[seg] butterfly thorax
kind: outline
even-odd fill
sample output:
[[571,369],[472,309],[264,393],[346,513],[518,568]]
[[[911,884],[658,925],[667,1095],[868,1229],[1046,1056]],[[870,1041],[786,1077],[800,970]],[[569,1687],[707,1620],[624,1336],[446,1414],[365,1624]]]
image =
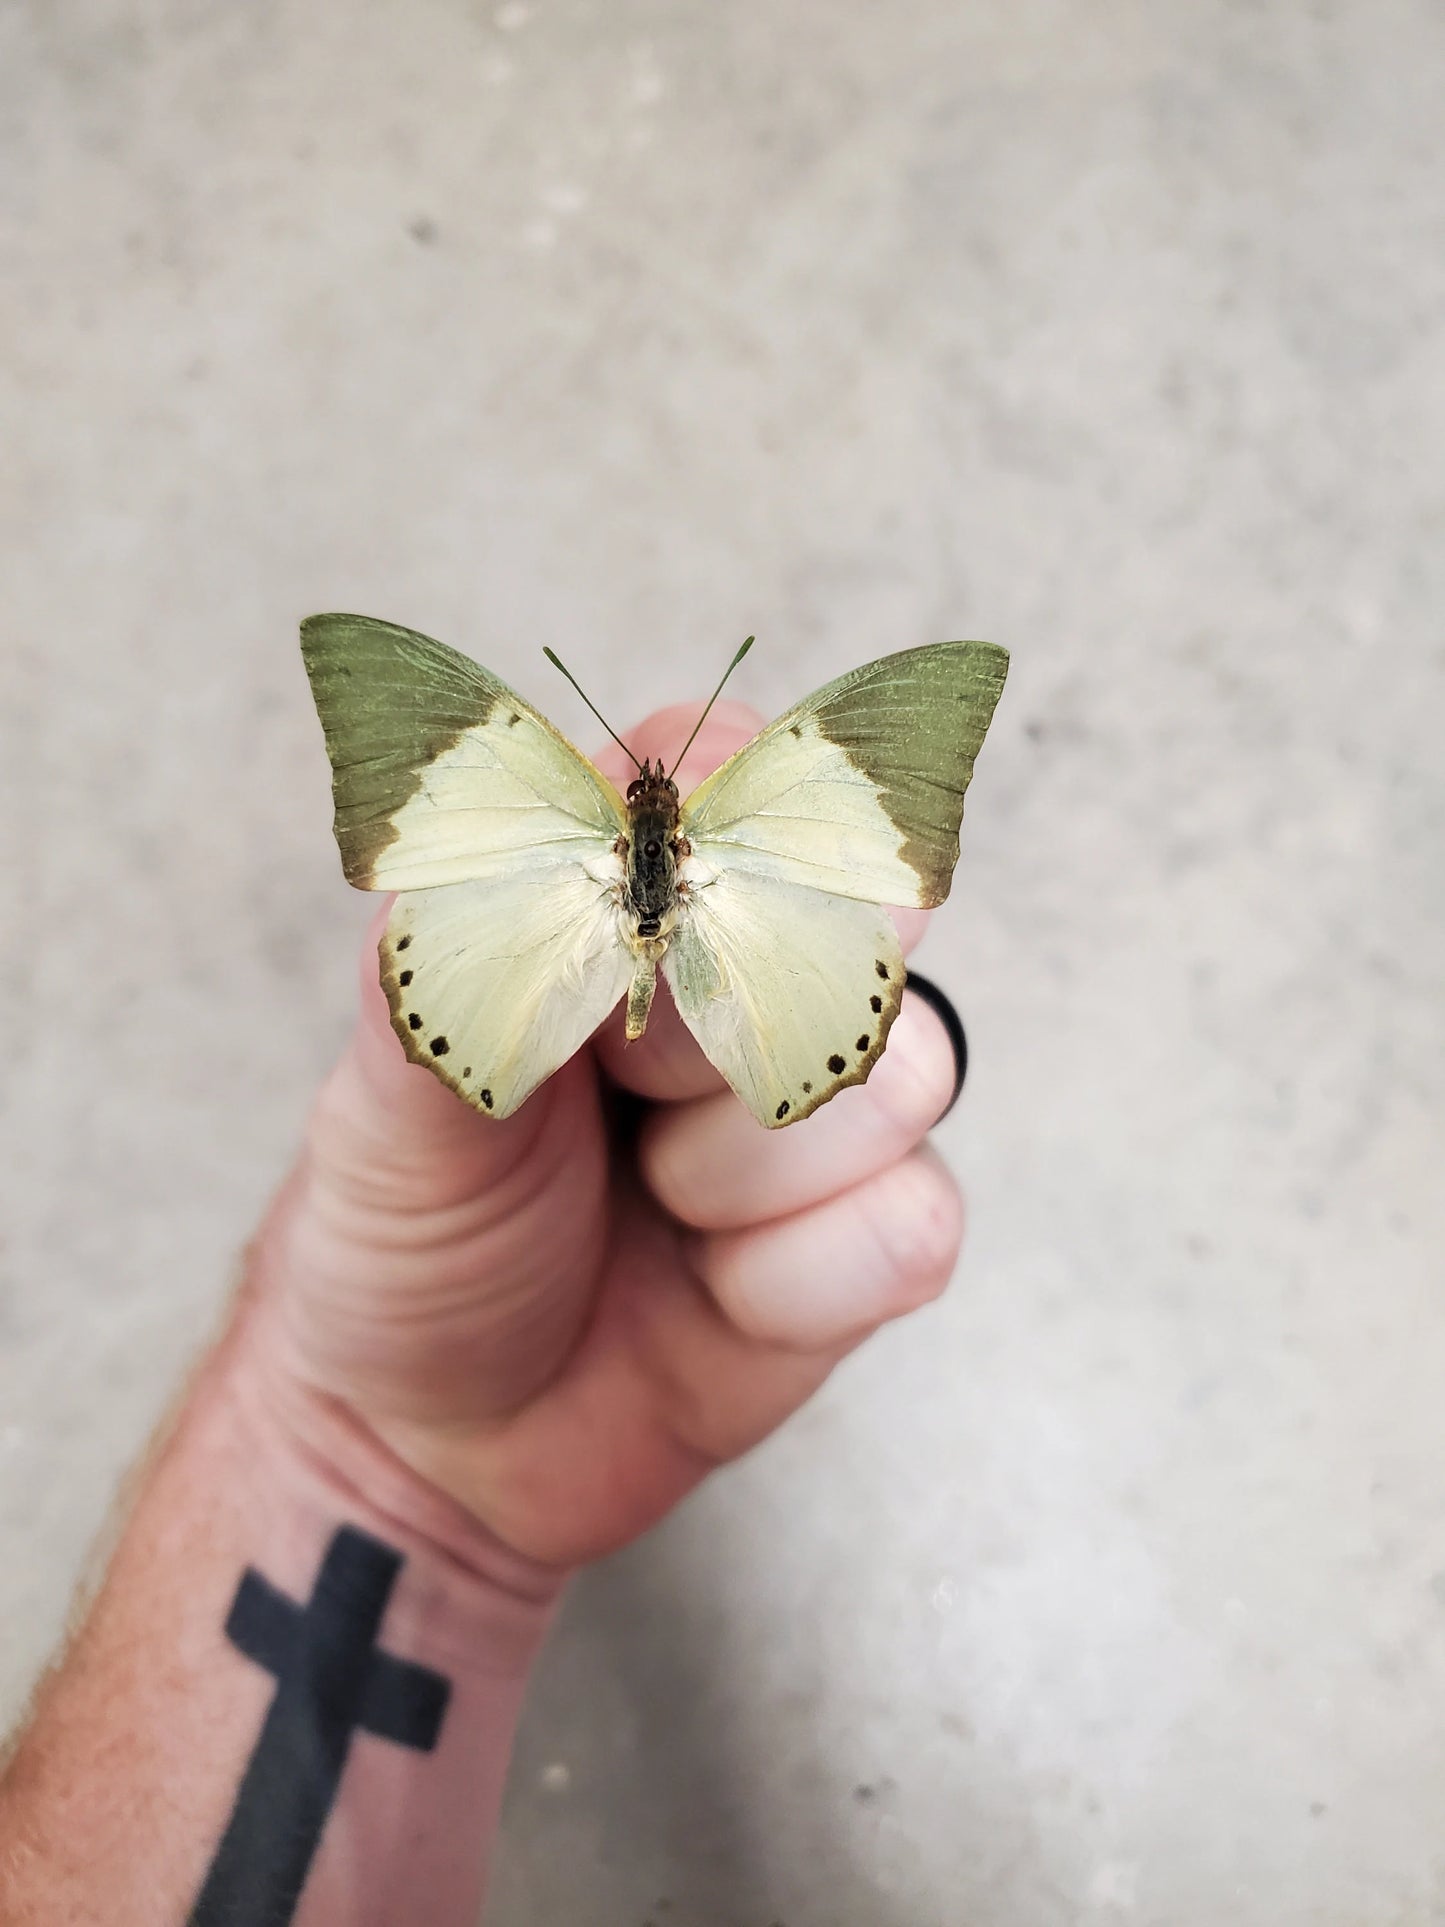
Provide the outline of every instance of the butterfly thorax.
[[620,892],[626,937],[635,961],[627,1002],[626,1036],[631,1040],[643,1035],[655,985],[656,972],[677,923],[680,901],[686,888],[678,878],[678,864],[690,854],[690,845],[680,833],[679,792],[659,761],[656,767],[646,761],[627,791],[628,829],[618,841],[617,852],[623,860],[625,878]]
[[635,920],[635,936],[645,942],[666,938],[674,921],[678,897],[677,864],[687,853],[686,843],[679,835],[679,800],[677,788],[659,762],[655,769],[648,761],[627,790],[628,822],[625,857],[627,906]]

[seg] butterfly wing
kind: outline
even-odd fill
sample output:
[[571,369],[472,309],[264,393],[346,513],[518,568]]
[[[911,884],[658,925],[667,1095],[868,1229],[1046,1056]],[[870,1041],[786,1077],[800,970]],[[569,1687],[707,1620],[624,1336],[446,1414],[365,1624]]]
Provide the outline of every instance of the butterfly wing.
[[1007,673],[1007,651],[985,642],[948,642],[905,651],[867,665],[823,687],[764,729],[695,790],[683,806],[682,827],[700,858],[719,868],[731,867],[863,901],[932,907],[946,899],[958,853],[958,836],[966,788]]
[[302,622],[301,645],[332,763],[336,835],[348,881],[365,890],[413,890],[511,873],[522,860],[531,869],[584,862],[613,843],[626,826],[625,806],[612,784],[529,704],[471,660],[420,634],[371,618],[327,613]]
[[680,824],[693,852],[681,871],[688,887],[663,968],[681,1014],[711,1060],[759,1121],[773,1128],[805,1117],[847,1085],[863,1082],[882,1051],[899,1006],[906,975],[894,926],[877,904],[933,906],[946,899],[957,857],[964,796],[1007,671],[1007,651],[982,642],[953,642],[903,652],[865,666],[820,689],[759,733],[687,799]]
[[398,895],[380,943],[381,973],[394,1027],[410,1059],[427,1067],[471,1105],[496,1117],[507,1116],[582,1046],[624,993],[633,966],[620,937],[612,884],[570,864],[486,878],[439,889]]
[[621,997],[631,972],[615,902],[623,868],[613,847],[627,820],[615,788],[530,705],[469,659],[422,635],[365,617],[323,614],[302,623],[302,646],[333,768],[336,834],[347,878],[360,888],[399,891],[380,944],[381,974],[394,1026],[407,1053],[481,1111],[505,1117],[580,1047]]
[[733,864],[708,874],[694,862],[686,905],[661,965],[680,1013],[706,1054],[754,1116],[771,1128],[798,1121],[848,1085],[862,1082],[881,1053],[901,1000],[906,975],[896,930],[885,912],[871,904],[827,894]]

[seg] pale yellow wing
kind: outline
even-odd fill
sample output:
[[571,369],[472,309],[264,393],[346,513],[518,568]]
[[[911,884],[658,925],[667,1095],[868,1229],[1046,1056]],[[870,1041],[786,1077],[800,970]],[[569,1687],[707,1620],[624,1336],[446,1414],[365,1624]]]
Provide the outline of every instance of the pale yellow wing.
[[422,635],[372,618],[329,613],[302,623],[302,649],[333,768],[335,831],[348,881],[370,890],[414,890],[505,873],[524,860],[530,869],[587,861],[612,844],[626,826],[626,809],[614,786],[528,703],[471,660]]
[[930,906],[945,900],[956,862],[965,791],[1007,672],[1007,651],[985,642],[948,642],[902,652],[861,667],[814,693],[760,732],[698,787],[683,805],[682,828],[701,857],[716,867],[734,866],[819,890],[873,902]]
[[594,865],[595,874],[575,865],[517,869],[512,874],[397,896],[380,944],[381,973],[394,1027],[410,1059],[426,1066],[477,1109],[499,1118],[515,1110],[539,1084],[579,1049],[623,995],[632,968],[613,898],[621,864],[613,857]]
[[906,974],[895,928],[886,913],[872,904],[831,896],[732,864],[711,874],[696,860],[685,866],[690,882],[679,923],[661,965],[680,1013],[703,1050],[754,1116],[771,1128],[796,1122],[846,1086],[862,1082],[881,1053],[900,1004]]

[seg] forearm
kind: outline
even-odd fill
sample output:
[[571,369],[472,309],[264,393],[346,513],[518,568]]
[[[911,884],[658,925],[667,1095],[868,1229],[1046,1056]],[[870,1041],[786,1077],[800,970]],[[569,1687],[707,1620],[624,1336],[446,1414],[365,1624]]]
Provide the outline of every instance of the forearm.
[[515,1558],[404,1469],[340,1411],[284,1392],[270,1377],[265,1351],[235,1332],[208,1363],[148,1476],[99,1596],[64,1661],[42,1689],[34,1718],[0,1786],[0,1917],[8,1923],[226,1923],[230,1926],[469,1927],[476,1918],[512,1734],[527,1675],[559,1586],[556,1576]]

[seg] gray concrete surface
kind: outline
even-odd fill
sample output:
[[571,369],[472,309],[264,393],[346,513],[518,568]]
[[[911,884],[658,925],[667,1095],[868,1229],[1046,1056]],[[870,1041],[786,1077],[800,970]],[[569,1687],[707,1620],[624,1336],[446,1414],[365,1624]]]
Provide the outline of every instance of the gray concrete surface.
[[924,954],[965,1006],[977,1055],[971,1093],[943,1136],[972,1194],[972,1241],[950,1298],[852,1363],[804,1418],[643,1545],[581,1582],[543,1668],[517,1758],[491,1927],[1052,1927],[1052,1923],[1386,1927],[1445,1921],[1445,1011],[1445,474],[1444,15],[1426,0],[1268,7],[1218,0],[712,7],[641,0],[319,5],[15,0],[0,11],[0,324],[5,1053],[0,1378],[0,1709],[15,1713],[116,1482],[206,1328],[346,1021],[362,905],[337,879],[322,757],[294,643],[299,615],[337,604],[390,615],[472,649],[585,736],[585,717],[536,652],[551,641],[620,715],[701,691],[744,631],[760,634],[742,692],[768,708],[872,653],[961,633],[1010,644],[1015,672],[975,788],[959,885]]

